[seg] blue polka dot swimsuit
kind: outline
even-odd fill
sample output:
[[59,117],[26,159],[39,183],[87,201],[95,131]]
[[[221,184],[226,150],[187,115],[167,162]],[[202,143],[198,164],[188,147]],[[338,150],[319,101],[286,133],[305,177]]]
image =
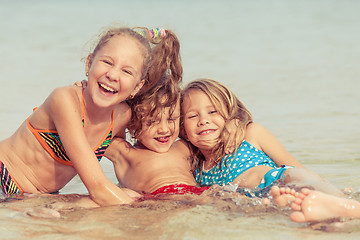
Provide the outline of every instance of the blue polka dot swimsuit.
[[202,185],[206,185],[208,186],[217,184],[221,186],[226,185],[233,182],[237,177],[247,170],[253,167],[262,165],[269,166],[273,168],[277,168],[277,165],[263,152],[255,147],[245,140],[243,140],[237,151],[232,153],[228,157],[225,162],[225,156],[221,163],[221,169],[220,167],[220,163],[208,170],[202,170],[201,182],[200,179],[200,172],[197,168],[195,172],[196,181]]

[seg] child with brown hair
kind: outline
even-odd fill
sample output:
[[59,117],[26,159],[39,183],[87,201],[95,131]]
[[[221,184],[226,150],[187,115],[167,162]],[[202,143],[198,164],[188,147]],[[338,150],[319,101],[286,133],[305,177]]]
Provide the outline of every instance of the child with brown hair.
[[191,193],[200,194],[208,188],[196,188],[197,184],[192,174],[189,159],[189,151],[184,140],[177,140],[179,133],[180,109],[180,92],[178,84],[180,79],[173,78],[165,75],[160,81],[160,83],[147,93],[139,96],[131,105],[133,111],[131,120],[128,128],[135,142],[133,145],[121,138],[116,138],[106,152],[106,157],[113,161],[116,175],[121,185],[141,193],[148,193],[155,195],[162,193]]

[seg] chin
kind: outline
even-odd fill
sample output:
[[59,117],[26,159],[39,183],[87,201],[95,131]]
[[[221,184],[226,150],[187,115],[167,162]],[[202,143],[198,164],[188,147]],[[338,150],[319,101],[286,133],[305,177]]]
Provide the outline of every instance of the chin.
[[169,151],[170,149],[170,147],[159,147],[158,149],[157,147],[157,152],[161,153],[165,153]]

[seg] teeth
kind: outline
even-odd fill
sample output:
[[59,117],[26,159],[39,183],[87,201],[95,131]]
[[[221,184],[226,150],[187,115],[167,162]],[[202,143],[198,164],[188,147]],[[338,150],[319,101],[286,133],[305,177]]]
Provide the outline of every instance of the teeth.
[[209,130],[207,130],[202,132],[201,131],[200,135],[207,134],[213,131]]
[[164,142],[168,140],[168,137],[160,137],[156,138],[158,141]]
[[100,86],[106,90],[110,92],[114,93],[117,92],[113,89],[101,83],[100,82]]

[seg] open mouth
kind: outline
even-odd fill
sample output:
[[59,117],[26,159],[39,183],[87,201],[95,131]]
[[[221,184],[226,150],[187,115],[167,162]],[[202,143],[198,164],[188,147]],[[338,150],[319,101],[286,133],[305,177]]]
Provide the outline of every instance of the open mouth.
[[114,89],[102,83],[98,83],[99,87],[105,92],[111,93],[114,94],[118,92],[119,91],[117,91]]
[[168,136],[164,137],[161,137],[153,138],[160,143],[165,143],[169,142],[170,137]]
[[202,131],[197,134],[200,135],[204,135],[209,134],[215,132],[215,130],[213,129],[208,129],[203,131]]

